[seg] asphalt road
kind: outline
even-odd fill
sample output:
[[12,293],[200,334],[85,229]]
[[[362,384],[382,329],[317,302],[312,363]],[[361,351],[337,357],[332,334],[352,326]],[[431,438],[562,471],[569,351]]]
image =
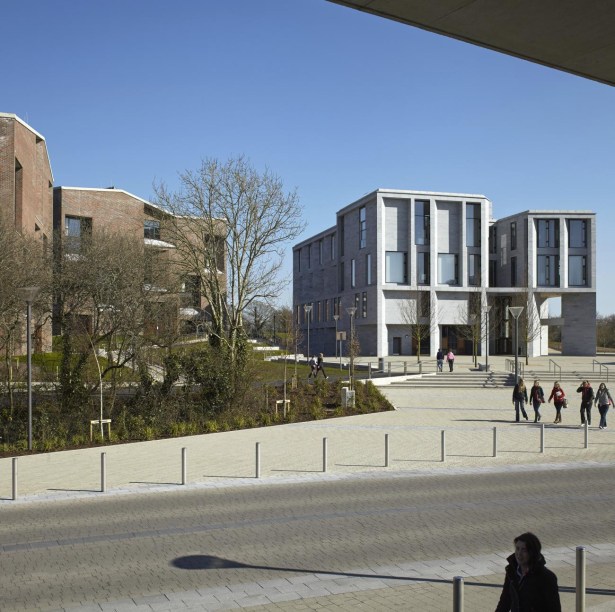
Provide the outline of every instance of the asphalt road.
[[527,529],[536,532],[547,547],[615,542],[614,481],[615,467],[578,469],[481,473],[417,477],[351,477],[338,481],[145,494],[59,502],[27,504],[0,509],[0,610],[59,609],[151,597],[183,591],[269,581],[312,573],[342,577],[361,568],[512,550],[512,538]]

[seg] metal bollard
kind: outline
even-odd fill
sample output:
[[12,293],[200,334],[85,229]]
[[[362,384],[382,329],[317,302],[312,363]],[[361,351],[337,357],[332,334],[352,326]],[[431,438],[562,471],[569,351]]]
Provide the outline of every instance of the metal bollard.
[[13,457],[12,462],[12,500],[17,500],[17,493],[18,489],[17,485],[18,465],[18,459]]
[[589,429],[587,421],[586,421],[584,425],[584,448],[588,450],[589,442]]
[[100,465],[101,471],[101,492],[105,492],[107,487],[106,486],[106,453],[102,451],[100,459],[101,461]]
[[540,426],[540,452],[543,453],[545,452],[545,425],[543,422]]
[[256,461],[255,478],[259,479],[261,475],[261,469],[260,462],[261,464],[260,449],[260,442],[256,442]]
[[441,430],[441,461],[445,463],[446,457],[446,437],[445,430]]
[[187,480],[187,448],[183,447],[181,451],[181,484],[186,486]]
[[372,365],[370,361],[368,364],[368,379],[370,379],[371,381],[372,375]]
[[497,457],[497,427],[493,427],[493,458]]
[[323,473],[327,473],[328,459],[328,442],[326,437],[324,437],[323,440],[322,452],[323,454],[322,458],[323,464],[323,470],[322,468]]
[[576,612],[585,612],[586,571],[585,555],[586,551],[584,546],[576,546]]
[[453,612],[463,612],[464,604],[464,593],[463,591],[464,581],[463,577],[457,576],[453,578]]
[[407,375],[407,363],[408,362],[404,361],[404,375]]
[[389,433],[385,434],[385,467],[389,467],[390,465],[390,450],[389,437]]

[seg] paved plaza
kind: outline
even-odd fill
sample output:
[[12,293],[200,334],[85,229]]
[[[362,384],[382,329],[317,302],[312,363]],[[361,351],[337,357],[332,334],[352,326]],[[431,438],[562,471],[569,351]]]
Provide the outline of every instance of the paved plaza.
[[[384,385],[382,389],[395,407],[396,411],[258,429],[20,457],[18,461],[17,500],[12,500],[11,458],[0,459],[0,516],[4,509],[65,501],[161,492],[256,487],[277,483],[303,483],[378,478],[384,474],[397,479],[447,474],[496,474],[561,471],[582,467],[589,469],[615,464],[615,429],[598,430],[596,415],[587,436],[580,424],[577,395],[569,382],[565,387],[571,401],[560,425],[553,425],[555,410],[549,403],[542,406],[544,429],[530,421],[514,422],[510,387],[488,389],[447,387],[418,389]],[[494,550],[492,554],[472,556],[447,555],[388,567],[360,566],[343,571],[345,575],[307,574],[289,582],[285,579],[231,585],[224,591],[207,588],[126,599],[78,609],[115,610],[235,609],[250,608],[261,610],[452,610],[452,577],[464,575],[466,610],[489,610],[496,590],[500,588],[506,550]],[[588,544],[588,573],[592,578],[587,610],[615,610],[615,541],[609,540],[611,531],[605,531],[605,541]],[[564,610],[574,610],[575,546],[574,534],[570,534],[570,546],[550,549],[545,543],[549,564],[559,575]],[[592,360],[557,358],[562,368],[582,372],[592,371]],[[101,454],[104,450],[106,463],[106,493],[101,492]],[[186,449],[186,485],[182,485],[182,449]],[[456,368],[470,368],[469,358],[459,358]],[[554,380],[541,379],[547,395]],[[256,472],[257,442],[259,450],[259,479]],[[322,442],[326,437],[326,466]],[[495,358],[494,368],[504,366]],[[594,388],[601,380],[596,373]],[[546,360],[536,366],[545,369]]]

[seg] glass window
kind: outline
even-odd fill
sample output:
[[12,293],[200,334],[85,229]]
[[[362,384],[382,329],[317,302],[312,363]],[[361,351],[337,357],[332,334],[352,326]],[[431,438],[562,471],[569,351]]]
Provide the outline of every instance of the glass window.
[[356,285],[356,260],[352,258],[351,263],[351,286],[353,289]]
[[517,226],[516,222],[511,222],[510,227],[511,244],[510,246],[511,250],[516,250],[517,246]]
[[513,287],[517,286],[517,258],[515,257],[511,257],[510,264],[511,262],[510,272],[511,270],[511,286]]
[[427,245],[430,241],[430,205],[429,201],[419,200],[415,200],[415,245]]
[[587,283],[586,278],[586,256],[569,256],[569,280],[568,282],[569,286],[586,286]]
[[365,262],[366,270],[365,268],[366,276],[366,283],[364,283],[368,286],[372,284],[372,273],[371,266],[372,268],[371,261],[371,254],[367,254],[366,257]]
[[345,290],[345,285],[344,272],[345,274],[344,266],[344,262],[340,262],[339,275],[339,288],[340,292]]
[[65,242],[64,246],[67,253],[79,253],[87,240],[92,236],[92,218],[73,217],[67,216],[65,218]]
[[362,314],[362,318],[366,318],[367,316],[367,292],[363,292],[362,295],[362,311],[361,309]]
[[537,260],[537,272],[538,278],[536,283],[540,286],[559,286],[559,256],[555,255],[538,255]]
[[144,238],[156,240],[160,240],[160,221],[147,219],[144,222]]
[[329,314],[329,301],[330,300],[326,299],[324,301],[324,314],[323,319],[325,322],[329,320],[330,319]]
[[471,247],[477,247],[481,246],[481,227],[480,208],[480,204],[470,203],[466,205],[466,246]]
[[407,266],[407,254],[404,252],[386,252],[385,257],[385,282],[402,284],[407,282],[407,274],[406,270]]
[[497,225],[492,225],[489,229],[489,252],[493,254],[497,253]]
[[555,248],[559,247],[559,220],[555,219],[543,219],[537,221],[538,235],[537,246],[540,248]]
[[334,260],[335,258],[335,235],[331,235],[330,240],[330,244],[331,260]]
[[323,241],[321,238],[318,243],[318,261],[321,266],[323,262]]
[[359,213],[359,220],[360,228],[359,226],[360,242],[360,248],[366,248],[366,208],[361,206]]
[[297,249],[297,251],[295,251],[296,263],[297,271],[300,272],[301,272],[301,249]]
[[586,241],[586,220],[569,220],[569,248],[584,248],[587,246]]
[[340,234],[339,244],[340,256],[344,256],[344,244],[345,238],[344,221],[344,217],[340,217],[339,222],[339,236]]
[[489,263],[489,286],[492,287],[496,287],[497,285],[496,267],[497,263],[495,260],[490,260]]
[[468,284],[472,286],[480,286],[481,282],[481,256],[477,254],[468,254]]
[[417,255],[417,283],[421,285],[426,285],[430,284],[430,254],[427,252],[418,252]]
[[307,248],[307,268],[310,269],[311,267],[312,250],[312,246],[310,243]]
[[458,285],[458,258],[457,254],[446,254],[440,253],[438,256],[438,283],[444,285]]

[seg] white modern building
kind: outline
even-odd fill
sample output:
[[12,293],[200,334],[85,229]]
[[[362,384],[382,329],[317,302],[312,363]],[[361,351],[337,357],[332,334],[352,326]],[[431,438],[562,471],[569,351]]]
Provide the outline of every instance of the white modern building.
[[[484,355],[489,343],[489,354],[513,354],[513,324],[507,306],[523,306],[519,322],[519,351],[534,356],[547,353],[548,325],[561,326],[563,354],[590,355],[595,353],[596,278],[595,273],[595,215],[592,211],[530,210],[496,221],[492,217],[492,203],[482,195],[380,189],[337,211],[335,225],[296,245],[293,250],[293,298],[296,320],[302,331],[304,351],[318,352],[334,355],[339,347],[335,332],[349,332],[352,318],[363,356],[416,355],[420,345],[421,354],[434,356],[439,347],[460,353]],[[557,317],[549,316],[550,301],[557,311]]]

